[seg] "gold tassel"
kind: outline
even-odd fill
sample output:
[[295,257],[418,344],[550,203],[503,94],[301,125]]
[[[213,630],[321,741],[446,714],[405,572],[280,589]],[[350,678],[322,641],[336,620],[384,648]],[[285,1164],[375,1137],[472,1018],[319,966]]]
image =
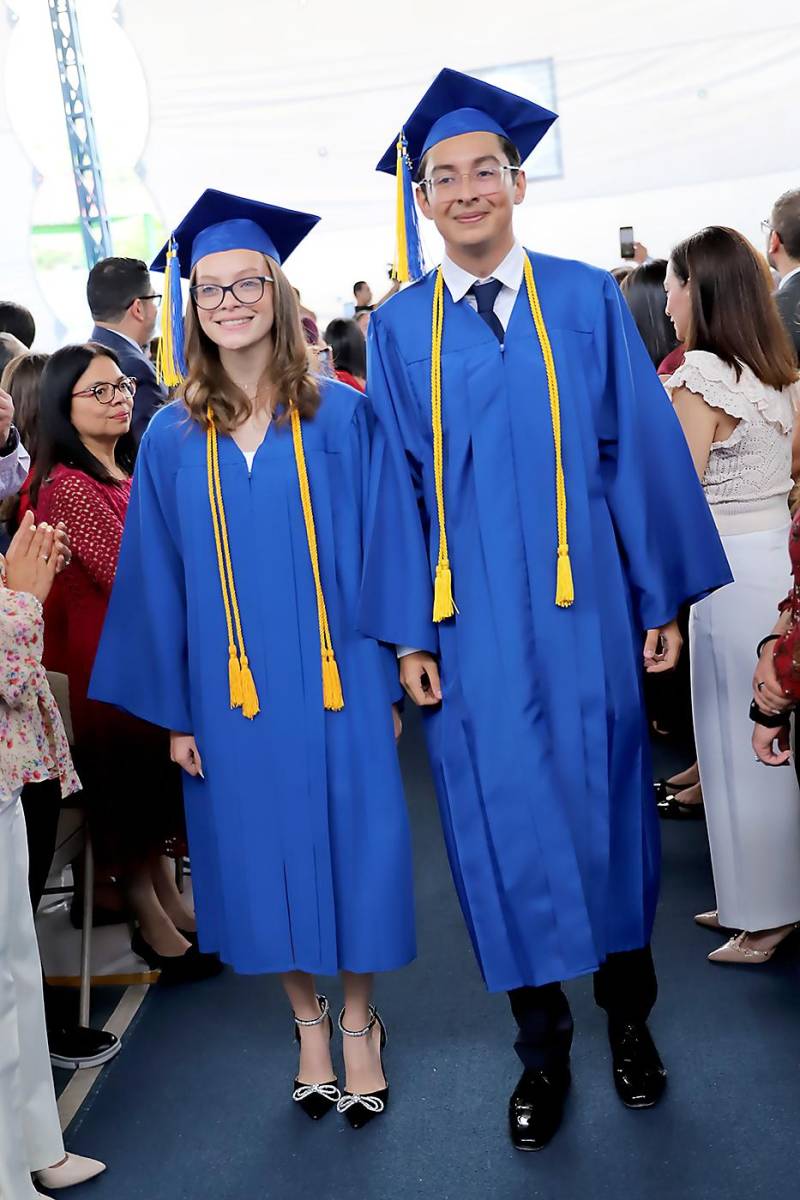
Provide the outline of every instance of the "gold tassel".
[[232,645],[229,648],[228,676],[229,682],[230,708],[236,708],[241,707],[242,701],[242,687],[241,672],[236,646]]
[[570,607],[574,601],[574,586],[570,560],[567,546],[559,547],[557,565],[557,578],[556,605],[560,607]]
[[248,719],[253,719],[260,711],[259,702],[254,680],[246,655],[242,655],[241,662],[241,699],[242,715]]
[[229,652],[228,671],[230,708],[241,708],[244,716],[251,720],[260,710],[256,687],[246,654],[230,550],[219,468],[217,433],[212,408],[207,409],[207,482],[219,577],[228,636]]
[[297,407],[291,409],[291,423],[294,452],[308,547],[316,594],[320,643],[323,700],[324,708],[331,711],[340,711],[344,706],[342,687],[333,649],[320,570],[317,538],[311,496],[304,451],[301,421]]
[[[444,287],[441,266],[436,273],[432,310],[431,369],[431,406],[434,480],[439,528],[439,547],[434,589],[433,621],[440,622],[459,612],[453,599],[445,517],[441,358],[443,345]],[[561,416],[558,383],[553,353],[543,316],[530,260],[525,254],[524,275],[530,308],[545,366],[551,415],[555,462],[557,531],[557,570],[556,605],[569,608],[574,602],[574,586],[567,537],[567,499],[562,457]]]
[[325,709],[331,711],[341,711],[344,707],[343,692],[338,667],[332,648],[324,653],[322,666],[323,682],[323,701]]
[[452,575],[448,560],[437,563],[434,592],[433,621],[437,623],[453,616],[456,611],[452,591]]

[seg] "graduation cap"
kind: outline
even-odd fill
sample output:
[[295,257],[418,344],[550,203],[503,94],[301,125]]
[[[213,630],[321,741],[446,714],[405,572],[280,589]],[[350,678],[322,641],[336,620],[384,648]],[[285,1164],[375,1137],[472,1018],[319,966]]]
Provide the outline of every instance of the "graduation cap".
[[165,274],[165,299],[162,309],[162,324],[157,365],[158,378],[169,386],[175,386],[183,381],[187,372],[184,353],[182,306],[180,278],[189,279],[196,264],[207,255],[227,250],[242,249],[258,251],[282,264],[320,220],[318,216],[265,203],[214,189],[206,189],[174,230],[151,264],[150,269]]
[[404,125],[397,139],[387,150],[375,169],[397,177],[396,210],[397,251],[393,275],[403,282],[418,278],[425,273],[413,196],[413,177],[426,153],[442,140],[473,132],[491,132],[512,142],[519,151],[521,161],[525,161],[557,118],[556,114],[520,96],[463,73],[445,67],[436,77]]

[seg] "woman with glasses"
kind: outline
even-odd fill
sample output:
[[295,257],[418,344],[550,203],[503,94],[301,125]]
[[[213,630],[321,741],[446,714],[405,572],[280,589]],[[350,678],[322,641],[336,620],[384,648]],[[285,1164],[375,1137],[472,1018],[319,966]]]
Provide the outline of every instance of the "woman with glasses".
[[65,346],[50,357],[41,378],[39,447],[29,497],[38,522],[65,523],[72,543],[72,562],[55,582],[45,610],[45,667],[68,675],[76,759],[88,803],[99,872],[118,877],[138,925],[131,947],[168,981],[202,978],[222,969],[217,959],[198,954],[193,911],[176,888],[174,870],[164,852],[175,849],[183,837],[179,782],[163,732],[87,698],[88,684],[113,582],[130,493],[133,451],[131,424],[135,383],[121,373],[114,351],[98,344]]
[[[389,1096],[381,1056],[386,1031],[372,1003],[373,973],[401,968],[415,956],[409,829],[394,741],[392,702],[398,692],[395,652],[361,635],[356,621],[364,548],[377,499],[369,493],[367,407],[356,391],[312,370],[296,298],[280,265],[317,222],[316,217],[208,190],[181,223],[152,269],[167,270],[165,312],[179,317],[162,328],[162,364],[169,384],[183,376],[178,400],[154,417],[141,444],[119,570],[92,683],[92,694],[170,730],[173,757],[182,767],[200,944],[244,974],[280,974],[294,1017],[300,1064],[289,1094],[315,1120],[336,1107],[356,1129],[385,1111]],[[332,1056],[333,1019],[314,977],[341,973],[343,1000],[339,1020],[346,1076],[340,1089]],[[185,362],[181,362],[180,273],[189,283]]]

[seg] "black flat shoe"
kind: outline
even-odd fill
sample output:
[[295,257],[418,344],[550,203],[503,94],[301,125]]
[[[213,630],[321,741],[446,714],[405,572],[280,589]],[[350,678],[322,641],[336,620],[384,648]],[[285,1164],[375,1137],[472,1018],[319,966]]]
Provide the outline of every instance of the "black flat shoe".
[[[385,1112],[388,1106],[389,1088],[387,1081],[386,1086],[371,1093],[363,1094],[351,1093],[345,1089],[337,1105],[337,1110],[345,1116],[353,1129],[359,1129],[366,1125],[375,1117]],[[344,1008],[339,1016],[338,1027],[344,1036],[357,1038],[368,1036],[377,1022],[380,1028],[381,1069],[383,1072],[382,1053],[387,1041],[386,1029],[376,1009],[371,1005],[369,1009],[370,1017],[367,1025],[362,1030],[354,1031],[346,1029],[343,1024]]]
[[[292,1098],[312,1120],[319,1120],[334,1108],[341,1099],[341,1094],[336,1076],[331,1080],[323,1083],[303,1084],[295,1077]],[[333,1030],[332,1021],[330,1017],[328,999],[323,995],[317,995],[317,1000],[320,1006],[320,1017],[308,1020],[294,1018],[295,1026],[295,1039],[299,1045],[301,1041],[300,1029],[320,1025],[327,1019],[329,1023],[331,1039]]]
[[164,956],[157,953],[145,940],[138,927],[131,938],[131,950],[140,957],[154,970],[159,970],[161,974],[159,982],[168,985],[198,981],[216,976],[225,968],[216,954],[204,954],[191,944],[184,954],[177,956]]
[[525,1070],[509,1100],[509,1125],[511,1140],[515,1148],[522,1151],[537,1151],[543,1149],[551,1140],[561,1125],[565,1100],[570,1086],[571,1078],[569,1065],[551,1071],[535,1070]]
[[656,786],[657,809],[660,819],[679,820],[703,820],[705,816],[703,801],[691,804],[681,803],[680,796],[683,789],[677,792],[670,790],[663,781]]
[[666,1087],[667,1073],[645,1022],[609,1023],[609,1040],[612,1052],[614,1084],[621,1100],[629,1108],[646,1108],[654,1106],[660,1099]]

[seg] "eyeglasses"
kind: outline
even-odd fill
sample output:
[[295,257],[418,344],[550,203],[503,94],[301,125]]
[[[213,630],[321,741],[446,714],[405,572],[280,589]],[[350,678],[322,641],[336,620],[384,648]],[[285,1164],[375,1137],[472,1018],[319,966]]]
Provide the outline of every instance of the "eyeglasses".
[[425,179],[421,182],[428,187],[432,193],[443,199],[455,197],[458,193],[463,179],[468,179],[473,192],[478,195],[489,195],[502,189],[506,171],[513,182],[521,168],[513,166],[496,164],[477,167],[467,172],[458,172],[443,170],[434,173],[430,178]]
[[208,311],[220,307],[224,300],[226,293],[231,293],[235,300],[242,304],[256,304],[263,298],[266,282],[274,282],[271,276],[256,276],[238,280],[229,285],[193,285],[189,290],[198,308]]
[[150,300],[157,304],[162,300],[162,294],[150,293],[151,294],[141,295],[134,298],[138,299],[145,300]]
[[774,227],[769,219],[763,219],[760,223],[761,230],[765,233],[769,233],[774,231]]
[[123,398],[126,394],[131,400],[135,395],[137,383],[134,378],[122,377],[116,383],[108,382],[101,382],[80,391],[72,393],[72,397],[91,396],[100,404],[105,406],[113,404],[118,390]]

